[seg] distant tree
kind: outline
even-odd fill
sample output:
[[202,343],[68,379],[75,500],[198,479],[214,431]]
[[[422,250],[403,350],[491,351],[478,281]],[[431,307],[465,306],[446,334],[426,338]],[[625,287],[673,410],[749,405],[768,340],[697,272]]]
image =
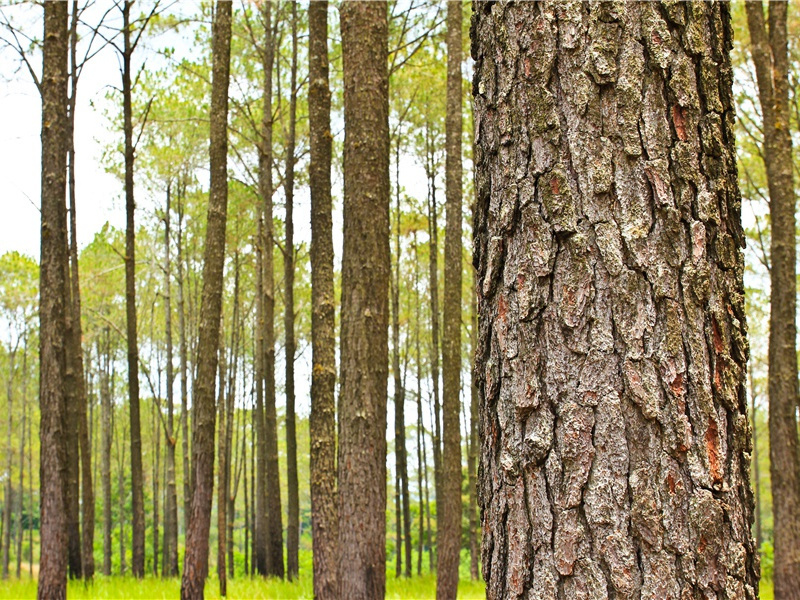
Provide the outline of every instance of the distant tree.
[[755,70],[762,115],[763,158],[766,169],[769,198],[771,235],[770,256],[770,291],[769,361],[768,365],[770,465],[774,519],[774,569],[775,597],[790,599],[800,599],[800,445],[796,410],[799,397],[796,332],[796,204],[794,192],[789,90],[789,66],[787,24],[788,2],[778,1],[769,4],[768,23],[764,22],[764,8],[761,0],[751,0],[745,3],[750,39],[750,47]]
[[446,190],[445,282],[443,314],[442,362],[443,368],[443,443],[441,469],[441,497],[437,497],[437,503],[441,509],[439,523],[437,579],[437,599],[455,599],[457,593],[460,558],[462,509],[461,494],[462,479],[460,409],[462,350],[461,344],[462,266],[462,126],[462,1],[450,0],[447,4],[447,22],[446,35],[447,57],[446,140],[446,164],[445,168]]
[[481,464],[479,490],[483,528],[483,570],[489,598],[519,598],[534,593],[543,598],[672,597],[756,598],[758,585],[756,548],[751,535],[752,497],[749,485],[750,438],[745,387],[748,348],[745,328],[741,214],[734,153],[730,7],[727,3],[507,4],[475,3],[473,34],[477,207],[475,260],[479,275],[479,336],[476,364],[481,405]]

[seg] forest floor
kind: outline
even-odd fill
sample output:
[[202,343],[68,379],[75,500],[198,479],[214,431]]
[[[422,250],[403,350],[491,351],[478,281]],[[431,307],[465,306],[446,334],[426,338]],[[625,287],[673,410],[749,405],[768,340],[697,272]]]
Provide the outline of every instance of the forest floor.
[[[128,576],[97,576],[90,585],[76,580],[69,583],[67,596],[70,600],[87,599],[174,599],[180,596],[180,579],[164,580],[150,576],[140,581]],[[309,573],[301,575],[298,581],[292,583],[273,579],[265,580],[254,578],[236,578],[228,581],[228,599],[290,599],[313,598],[312,577]],[[435,575],[424,575],[409,579],[396,577],[387,574],[387,599],[420,599],[435,598]],[[36,581],[23,576],[20,580],[14,578],[0,583],[0,600],[20,600],[36,598]],[[472,582],[467,579],[460,582],[458,598],[479,599],[485,598],[484,582]],[[209,577],[205,590],[207,599],[220,599],[217,577]]]
[[[96,576],[94,582],[88,585],[78,581],[69,582],[68,596],[71,600],[94,599],[173,599],[180,596],[180,579],[163,580],[153,577],[137,580],[128,576]],[[232,600],[239,599],[296,599],[313,598],[311,573],[301,574],[298,581],[292,583],[275,579],[263,580],[255,578],[236,578],[228,581],[228,598]],[[428,574],[408,579],[387,574],[387,599],[409,600],[435,598],[435,576]],[[13,578],[0,583],[0,600],[20,600],[36,598],[36,581],[24,577],[19,580]],[[458,597],[465,599],[485,599],[485,588],[482,581],[474,582],[461,578]],[[210,577],[206,585],[206,599],[220,599],[217,577]],[[762,580],[760,600],[773,600],[772,583]]]

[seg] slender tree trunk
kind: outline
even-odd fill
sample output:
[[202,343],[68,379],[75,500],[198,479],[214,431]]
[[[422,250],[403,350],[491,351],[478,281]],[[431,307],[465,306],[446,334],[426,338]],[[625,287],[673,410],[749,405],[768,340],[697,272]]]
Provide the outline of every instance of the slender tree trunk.
[[[238,371],[239,348],[242,329],[240,325],[239,308],[240,272],[239,252],[237,248],[234,254],[234,295],[231,340],[231,356],[225,401],[225,427],[223,435],[224,447],[224,480],[220,485],[222,492],[220,496],[220,503],[224,504],[224,519],[221,519],[221,525],[225,531],[224,542],[221,546],[222,561],[227,567],[227,574],[233,578],[234,570],[233,539],[235,508],[235,491],[231,491],[232,467],[233,432],[235,417],[235,396]],[[238,486],[238,474],[234,485]],[[224,560],[227,553],[227,561]]]
[[769,349],[769,417],[770,461],[774,522],[774,571],[775,597],[793,600],[800,598],[800,444],[798,440],[797,403],[799,397],[796,334],[796,225],[789,95],[789,68],[787,26],[788,2],[779,1],[769,4],[768,20],[765,25],[762,1],[745,2],[763,120],[764,143],[763,150],[770,201],[771,235],[771,295]]
[[72,3],[70,35],[70,91],[69,95],[67,144],[68,150],[68,183],[70,236],[69,243],[70,274],[68,298],[71,323],[68,357],[72,370],[72,399],[77,420],[78,437],[69,443],[75,446],[75,453],[80,459],[80,485],[75,487],[75,503],[78,499],[77,489],[81,492],[80,503],[82,522],[78,530],[82,535],[80,542],[81,565],[80,572],[83,578],[90,579],[94,576],[94,562],[93,551],[95,518],[92,476],[91,450],[87,418],[87,397],[82,344],[81,303],[78,260],[75,173],[75,154],[74,135],[77,86],[79,74],[76,55],[78,37],[77,30],[79,9],[77,0]]
[[266,551],[266,574],[284,577],[282,515],[280,489],[280,475],[278,459],[278,443],[276,397],[275,389],[274,274],[273,249],[274,245],[272,161],[272,75],[275,31],[271,19],[271,2],[266,2],[264,10],[265,34],[266,38],[263,56],[264,64],[264,105],[262,125],[262,146],[259,158],[259,186],[264,205],[263,296],[264,411],[264,433],[265,455],[263,466],[259,465],[259,469],[265,469],[266,523],[265,539]]
[[67,242],[66,237],[66,170],[68,15],[66,2],[49,1],[44,3],[43,67],[41,83],[42,110],[41,247],[40,253],[39,354],[40,364],[39,385],[40,425],[40,541],[41,553],[37,593],[40,600],[66,598],[67,536],[63,490],[66,461],[64,439],[65,400],[64,395],[65,308],[66,288],[65,271]]
[[388,291],[390,274],[389,227],[390,186],[389,178],[388,83],[387,55],[388,51],[387,3],[349,0],[340,5],[344,86],[345,140],[344,161],[344,233],[342,271],[341,383],[339,433],[339,494],[340,510],[339,551],[339,597],[353,600],[382,598],[385,594],[386,486],[386,449],[388,354]]
[[210,116],[210,188],[204,258],[202,298],[199,339],[199,360],[193,394],[197,417],[194,434],[192,467],[195,471],[196,485],[192,495],[191,516],[187,536],[181,592],[182,599],[203,599],[204,585],[208,570],[209,533],[213,487],[214,447],[215,424],[214,383],[217,367],[222,301],[228,191],[227,172],[227,129],[231,36],[231,2],[221,0],[216,3],[213,31],[212,62],[212,96]]
[[167,185],[166,205],[164,215],[164,296],[166,355],[166,399],[167,403],[166,458],[166,492],[162,574],[163,577],[176,577],[178,573],[178,512],[175,465],[177,444],[174,420],[174,383],[171,288],[172,271],[171,256],[171,196],[172,186],[171,182]]
[[[182,443],[184,532],[188,531],[191,500],[191,478],[189,436],[188,382],[188,352],[186,334],[185,290],[183,244],[183,216],[185,193],[185,187],[179,184],[178,195],[179,202],[178,211],[178,225],[177,248],[178,290],[179,344],[181,413],[180,422]],[[177,561],[177,547],[174,555]],[[178,574],[177,564],[175,576]]]
[[[479,445],[478,431],[479,397],[475,372],[471,368],[470,373],[470,405],[469,428],[469,449],[467,465],[468,473],[469,499],[468,517],[469,525],[470,575],[473,582],[480,578],[479,566],[479,530],[477,508],[477,469]],[[470,292],[471,300],[470,354],[473,358],[477,347],[478,335],[478,317],[476,272],[471,267],[472,283]]]
[[[153,558],[152,568],[154,577],[158,577],[159,573],[158,569],[160,553],[159,548],[160,496],[159,488],[160,468],[160,449],[161,429],[157,412],[159,409],[157,400],[153,398],[152,422],[151,429],[153,433],[154,440],[153,449],[153,466],[152,477],[153,495],[152,499],[153,505],[153,527],[152,536]],[[161,388],[159,380],[159,390]]]
[[19,344],[8,353],[7,401],[8,413],[8,421],[6,451],[6,458],[7,462],[5,476],[6,482],[4,494],[2,525],[2,579],[8,579],[10,557],[12,508],[14,504],[12,482],[13,454],[12,443],[13,427],[13,387],[16,352]]
[[333,257],[331,179],[332,141],[330,117],[331,103],[329,77],[327,0],[309,3],[308,13],[309,27],[309,129],[310,147],[309,180],[311,197],[312,361],[310,432],[310,472],[314,591],[317,600],[332,600],[338,597],[337,569],[338,525],[338,512],[336,472],[336,424],[335,305]]
[[434,487],[437,504],[437,544],[438,546],[439,518],[438,504],[441,498],[441,428],[440,417],[441,411],[439,389],[439,306],[438,263],[438,219],[436,193],[436,171],[434,163],[434,152],[432,136],[428,139],[430,124],[426,130],[426,140],[428,147],[429,164],[427,169],[429,182],[428,213],[429,241],[429,278],[431,322],[431,345],[430,354],[433,389],[433,447],[434,469]]
[[103,357],[105,363],[101,364],[100,383],[102,431],[101,451],[102,459],[102,473],[101,477],[102,483],[103,507],[103,573],[106,577],[111,575],[112,549],[111,465],[112,429],[112,415],[111,392],[109,385],[111,359],[110,336],[110,328],[106,327],[104,333],[105,343],[103,352],[98,351],[98,357]]
[[752,444],[753,449],[752,454],[753,483],[755,503],[755,518],[756,546],[759,551],[763,540],[762,533],[760,482],[760,475],[756,403],[755,383],[753,375],[752,362],[748,363],[749,375],[751,410],[751,423],[753,443]]
[[125,533],[126,515],[126,504],[125,475],[124,477],[125,469],[125,439],[127,432],[123,430],[122,432],[117,434],[117,453],[119,458],[117,467],[118,475],[118,513],[119,525],[120,575],[125,575],[127,568],[126,548],[127,544]]
[[299,572],[299,488],[297,466],[297,449],[294,382],[294,366],[296,347],[294,328],[294,232],[293,215],[297,88],[297,1],[291,0],[292,52],[290,82],[289,128],[286,151],[285,196],[286,204],[284,258],[284,282],[285,286],[284,301],[286,419],[287,453],[288,517],[287,530],[287,573],[289,580],[293,580]]
[[267,539],[268,533],[267,506],[266,461],[267,454],[264,403],[265,356],[264,345],[264,314],[263,273],[264,269],[263,244],[264,240],[263,213],[259,215],[257,237],[259,241],[256,245],[256,285],[258,292],[256,300],[257,323],[254,331],[256,342],[255,355],[256,387],[256,403],[254,413],[256,440],[253,456],[258,458],[255,484],[252,488],[254,493],[255,518],[253,522],[253,568],[261,575],[268,576],[267,563]]
[[[477,205],[475,262],[479,275],[479,344],[476,360],[481,406],[481,465],[479,491],[483,529],[483,568],[488,598],[518,598],[537,593],[541,598],[756,598],[757,552],[750,531],[752,512],[748,458],[750,444],[744,376],[748,351],[745,330],[741,215],[734,150],[730,6],[725,3],[679,4],[633,3],[619,7],[582,3],[489,5],[475,4],[472,54],[475,59],[476,179]],[[528,43],[519,45],[496,32],[512,30]]]
[[462,1],[450,0],[447,4],[447,27],[446,36],[447,56],[446,139],[446,211],[445,268],[442,353],[443,359],[443,441],[441,469],[441,497],[437,496],[437,505],[441,510],[439,522],[437,578],[437,599],[455,599],[457,593],[461,540],[462,505],[461,498],[461,485],[462,475],[460,421],[461,361],[462,229],[462,176],[461,153],[462,129]]
[[[25,491],[24,484],[25,462],[25,446],[26,432],[31,425],[27,417],[27,374],[28,334],[27,327],[24,334],[23,347],[22,378],[22,399],[21,403],[22,421],[19,448],[19,494],[17,520],[16,575],[18,580],[21,576],[22,549],[23,537],[23,514],[25,510]],[[33,475],[29,473],[29,480]],[[30,528],[30,521],[28,525]]]
[[128,390],[130,425],[132,513],[132,572],[136,578],[144,577],[145,548],[145,532],[140,412],[136,297],[135,252],[134,149],[132,115],[132,29],[130,17],[133,0],[123,0],[123,73],[122,77],[125,180],[126,214],[126,251],[125,256],[126,310],[128,366]]
[[226,368],[227,370],[224,327],[224,317],[220,325],[219,344],[219,376],[217,409],[219,413],[218,427],[219,433],[217,447],[218,456],[217,481],[217,573],[219,582],[220,596],[227,597],[226,560],[225,552],[226,548],[227,495],[226,490],[227,486],[226,439],[227,417],[225,404],[226,392]]
[[415,314],[415,349],[417,394],[417,447],[418,469],[419,509],[419,532],[417,566],[417,576],[422,575],[422,563],[425,529],[424,524],[423,465],[423,438],[424,432],[421,389],[422,374],[421,353],[420,346],[421,312],[419,288],[419,273],[418,266],[419,262],[416,230],[413,234],[414,264],[414,284]]

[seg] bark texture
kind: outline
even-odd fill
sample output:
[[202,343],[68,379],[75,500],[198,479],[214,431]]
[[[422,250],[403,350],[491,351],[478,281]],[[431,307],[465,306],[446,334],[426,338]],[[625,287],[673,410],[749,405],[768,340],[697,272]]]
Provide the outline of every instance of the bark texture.
[[336,491],[335,313],[332,223],[331,177],[332,141],[330,117],[331,97],[329,78],[327,0],[309,3],[308,13],[309,41],[309,132],[310,152],[309,179],[311,199],[311,247],[310,251],[312,286],[312,363],[310,433],[310,478],[314,584],[314,593],[316,600],[335,600],[338,596],[337,576],[338,510]]
[[446,200],[445,264],[442,349],[443,383],[441,497],[436,497],[440,511],[438,540],[437,595],[438,600],[455,599],[457,593],[461,538],[462,503],[461,498],[461,437],[460,433],[461,339],[462,243],[462,175],[461,152],[462,127],[462,78],[461,74],[462,52],[462,0],[451,0],[447,3],[446,32],[447,63],[445,196]]
[[221,322],[227,210],[227,136],[228,90],[230,71],[231,25],[232,2],[221,0],[216,3],[213,27],[211,108],[210,113],[210,186],[203,273],[203,284],[199,341],[199,360],[193,394],[196,419],[194,430],[192,467],[195,472],[195,488],[192,494],[190,525],[187,534],[181,593],[182,599],[202,599],[208,568],[209,535],[213,489],[215,418],[215,379],[217,372]]
[[340,5],[344,86],[345,140],[344,155],[344,232],[342,265],[341,354],[341,376],[339,434],[339,597],[355,600],[384,598],[385,592],[386,489],[388,341],[388,298],[390,270],[389,233],[389,210],[388,49],[387,3],[349,0]]
[[748,352],[744,311],[741,215],[734,152],[730,14],[727,3],[477,3],[473,18],[477,217],[475,261],[479,271],[480,327],[476,365],[481,405],[481,463],[479,484],[483,531],[483,569],[489,598],[683,598],[748,599],[757,597],[757,552],[750,532],[753,505],[748,466],[751,447],[744,380]]
[[799,396],[796,333],[796,225],[789,95],[789,68],[787,26],[788,3],[781,1],[769,3],[768,22],[764,21],[763,3],[759,0],[745,3],[763,121],[763,155],[766,169],[770,204],[771,241],[769,355],[768,377],[769,405],[770,471],[773,497],[774,531],[774,575],[775,597],[790,600],[800,599],[800,444],[798,438],[796,407]]
[[67,535],[63,492],[65,468],[64,429],[65,317],[66,280],[64,266],[66,262],[66,160],[68,24],[67,3],[55,1],[44,2],[43,69],[41,84],[42,104],[41,248],[40,261],[40,348],[39,396],[40,414],[40,557],[37,595],[40,600],[66,598],[67,550]]

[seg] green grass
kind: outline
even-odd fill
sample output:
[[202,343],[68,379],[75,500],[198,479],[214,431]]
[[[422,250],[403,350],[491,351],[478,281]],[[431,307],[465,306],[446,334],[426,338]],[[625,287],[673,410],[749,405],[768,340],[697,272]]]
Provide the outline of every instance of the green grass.
[[[97,577],[90,585],[75,580],[69,583],[68,596],[71,600],[96,599],[122,599],[139,600],[174,599],[179,597],[180,583],[179,579],[163,580],[151,577],[139,580],[127,576]],[[237,578],[228,581],[228,599],[298,599],[313,598],[312,576],[308,573],[301,576],[297,582],[291,583],[274,579],[263,580],[258,578]],[[402,600],[435,598],[435,576],[426,574],[420,577],[398,579],[387,574],[387,598]],[[0,600],[20,600],[36,598],[36,581],[24,577],[20,580],[12,579],[0,583]],[[485,598],[483,582],[460,581],[458,598],[471,599]],[[217,579],[213,576],[206,584],[206,599],[220,599]]]

